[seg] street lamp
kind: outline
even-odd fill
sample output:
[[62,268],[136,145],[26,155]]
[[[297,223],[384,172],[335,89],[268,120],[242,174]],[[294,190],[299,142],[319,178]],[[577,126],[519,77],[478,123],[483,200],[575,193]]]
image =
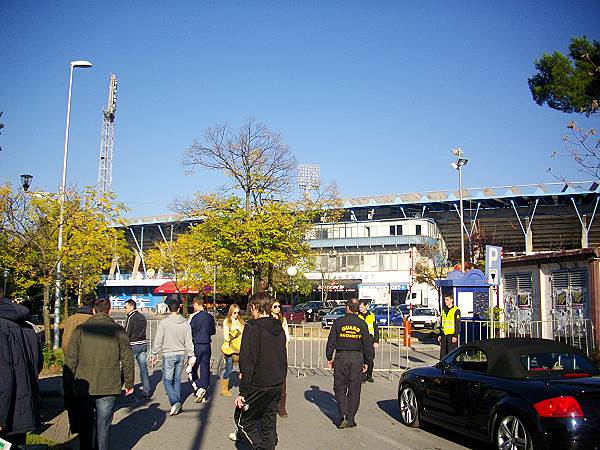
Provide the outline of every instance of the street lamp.
[[[291,279],[297,275],[298,271],[297,266],[291,266],[287,268],[287,273],[290,278],[290,285],[291,283]],[[291,291],[290,294],[290,305],[293,305],[293,291]],[[292,285],[291,284],[290,289],[292,289]]]
[[462,186],[462,167],[467,165],[468,161],[464,156],[463,152],[461,148],[456,148],[452,150],[453,155],[457,158],[456,161],[451,163],[451,167],[458,171],[459,177],[459,186],[460,208],[460,215],[461,247],[461,270],[464,274],[465,269],[465,265],[464,234],[463,193]]
[[6,297],[7,290],[6,289],[7,280],[9,273],[8,269],[4,269],[3,272],[4,283],[3,292]]
[[28,174],[22,174],[20,177],[22,186],[24,191],[27,192],[29,188],[31,185],[31,183],[33,176]]
[[92,64],[88,61],[84,60],[77,60],[70,63],[70,73],[68,97],[65,135],[64,150],[62,180],[60,190],[60,210],[58,236],[58,255],[59,259],[57,264],[56,273],[56,286],[54,316],[54,342],[53,347],[55,351],[59,348],[60,338],[60,327],[61,283],[61,254],[63,238],[64,205],[66,184],[69,130],[73,72],[74,68],[91,68]]

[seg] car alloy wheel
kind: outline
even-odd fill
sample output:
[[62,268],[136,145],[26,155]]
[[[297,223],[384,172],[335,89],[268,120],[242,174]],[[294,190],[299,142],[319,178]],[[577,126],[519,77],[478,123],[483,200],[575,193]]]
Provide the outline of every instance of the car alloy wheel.
[[530,450],[532,447],[531,438],[523,422],[518,417],[511,415],[506,415],[500,421],[497,429],[496,438],[496,442],[498,450]]
[[399,401],[400,411],[401,417],[404,424],[410,427],[419,427],[419,410],[418,399],[416,394],[411,387],[407,385],[402,388]]

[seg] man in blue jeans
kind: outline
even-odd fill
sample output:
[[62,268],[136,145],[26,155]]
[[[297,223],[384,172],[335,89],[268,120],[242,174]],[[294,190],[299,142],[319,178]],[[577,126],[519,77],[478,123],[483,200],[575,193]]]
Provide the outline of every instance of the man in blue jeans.
[[110,300],[106,298],[99,298],[94,304],[92,318],[75,328],[65,356],[65,380],[73,385],[68,388],[73,390],[76,400],[80,406],[82,418],[79,431],[80,446],[81,450],[110,450],[110,430],[116,398],[120,395],[123,384],[125,385],[125,395],[133,394],[134,368],[132,351],[126,332],[109,316]]
[[153,366],[156,362],[158,353],[162,351],[163,367],[163,383],[171,405],[170,414],[171,416],[179,414],[182,408],[181,399],[181,375],[185,364],[193,365],[195,363],[194,350],[192,342],[191,329],[187,320],[179,314],[180,304],[177,300],[172,300],[168,305],[170,313],[168,317],[160,321],[158,327],[152,350],[152,355],[150,361]]
[[125,310],[127,314],[125,329],[129,338],[134,358],[138,363],[143,389],[142,397],[146,399],[151,397],[151,391],[147,363],[147,350],[146,329],[147,321],[144,315],[136,309],[136,302],[132,299],[125,301]]

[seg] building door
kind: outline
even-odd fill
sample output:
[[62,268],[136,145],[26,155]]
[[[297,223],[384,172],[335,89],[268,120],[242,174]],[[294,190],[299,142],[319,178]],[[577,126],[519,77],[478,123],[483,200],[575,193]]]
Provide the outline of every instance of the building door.
[[504,276],[504,291],[505,317],[508,324],[508,333],[512,336],[522,336],[541,337],[541,328],[532,323],[533,318],[539,315],[539,311],[534,311],[533,305],[532,272],[524,272],[522,273],[509,273]]
[[554,339],[565,341],[570,344],[585,349],[591,334],[591,328],[588,285],[588,272],[586,267],[582,269],[569,269],[556,271],[551,274],[552,292],[552,311]]

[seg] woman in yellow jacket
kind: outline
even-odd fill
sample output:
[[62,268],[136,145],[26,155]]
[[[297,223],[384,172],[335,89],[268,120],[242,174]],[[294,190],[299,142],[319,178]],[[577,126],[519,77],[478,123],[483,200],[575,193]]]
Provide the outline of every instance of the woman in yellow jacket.
[[225,370],[221,382],[221,395],[231,397],[232,395],[229,389],[229,379],[233,369],[234,356],[239,357],[242,336],[244,325],[244,321],[240,314],[240,307],[236,304],[232,304],[229,309],[228,313],[223,323],[223,331],[224,343],[222,348],[225,360]]

